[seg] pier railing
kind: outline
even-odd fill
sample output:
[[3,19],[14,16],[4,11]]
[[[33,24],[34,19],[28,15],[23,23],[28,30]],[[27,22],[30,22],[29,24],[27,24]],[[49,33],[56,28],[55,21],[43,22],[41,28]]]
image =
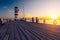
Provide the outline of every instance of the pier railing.
[[[53,20],[51,23],[50,20],[45,19],[36,17],[31,17],[33,18],[25,18],[24,21],[29,22],[35,23],[39,23],[48,24],[47,22],[49,22],[49,24],[52,23],[53,24],[57,24],[58,23],[57,20]],[[10,19],[11,20],[6,19],[5,18],[5,23],[7,21],[8,22],[12,20]],[[2,20],[2,24],[4,22],[2,18],[1,22]]]
[[[44,19],[36,17],[37,18],[31,17],[33,18],[25,18],[25,21],[29,22],[38,23],[49,24],[46,22],[51,21],[51,20],[46,21],[48,20],[46,19]],[[57,20],[52,20],[52,22],[48,22],[51,24],[57,24]]]

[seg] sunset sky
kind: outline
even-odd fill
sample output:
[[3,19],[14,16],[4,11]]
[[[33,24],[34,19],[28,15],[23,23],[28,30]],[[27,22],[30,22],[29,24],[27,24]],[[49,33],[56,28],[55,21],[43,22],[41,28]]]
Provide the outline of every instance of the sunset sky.
[[60,15],[60,0],[0,0],[0,17],[4,16],[6,18],[10,18],[14,17],[14,7],[17,6],[19,7],[19,16],[20,14],[19,18],[20,17],[22,13],[23,7],[24,5],[24,12],[26,15],[27,16],[39,16],[37,17],[42,16],[49,16],[53,14]]

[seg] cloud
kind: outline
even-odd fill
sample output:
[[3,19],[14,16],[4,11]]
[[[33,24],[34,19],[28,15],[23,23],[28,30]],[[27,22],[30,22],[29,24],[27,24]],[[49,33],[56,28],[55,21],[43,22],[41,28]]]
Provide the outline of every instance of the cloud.
[[12,9],[8,9],[8,12],[14,12],[14,10]]
[[30,18],[31,16],[31,14],[27,13],[25,15],[26,18]]
[[9,8],[6,6],[2,7],[5,8]]
[[8,9],[8,13],[6,17],[9,18],[14,18],[14,10],[12,9]]
[[7,18],[14,18],[14,14],[13,13],[9,13],[7,16]]

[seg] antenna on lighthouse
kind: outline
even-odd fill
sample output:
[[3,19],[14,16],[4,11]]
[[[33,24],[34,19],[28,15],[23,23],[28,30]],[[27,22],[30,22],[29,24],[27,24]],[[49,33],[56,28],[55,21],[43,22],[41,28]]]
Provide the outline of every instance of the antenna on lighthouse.
[[23,5],[23,18],[25,18],[24,7]]
[[22,10],[23,16],[23,20],[25,20],[25,14],[24,5],[24,1],[23,4],[23,9],[22,7],[23,12]]

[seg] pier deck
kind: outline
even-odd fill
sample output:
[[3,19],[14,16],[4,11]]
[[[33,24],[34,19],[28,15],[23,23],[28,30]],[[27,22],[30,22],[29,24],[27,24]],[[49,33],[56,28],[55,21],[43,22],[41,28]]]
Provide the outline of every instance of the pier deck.
[[43,24],[33,23],[20,21],[16,21],[14,22],[9,22],[5,23],[1,28],[0,26],[0,40],[60,40],[60,26],[59,25],[55,25]]

